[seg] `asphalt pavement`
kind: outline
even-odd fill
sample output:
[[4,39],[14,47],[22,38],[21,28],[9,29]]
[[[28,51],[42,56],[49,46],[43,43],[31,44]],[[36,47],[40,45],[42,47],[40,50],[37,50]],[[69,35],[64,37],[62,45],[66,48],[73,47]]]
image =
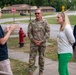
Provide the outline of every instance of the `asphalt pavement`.
[[[50,38],[56,39],[57,37],[57,36],[59,29],[60,25],[58,24],[50,24]],[[27,35],[28,25],[28,24],[23,23],[19,23],[20,27],[22,27],[22,28],[26,35]],[[19,29],[18,29],[13,32],[18,34],[15,35],[11,35],[10,37],[18,37],[18,35]],[[5,24],[1,24],[1,25],[4,30],[6,26]]]

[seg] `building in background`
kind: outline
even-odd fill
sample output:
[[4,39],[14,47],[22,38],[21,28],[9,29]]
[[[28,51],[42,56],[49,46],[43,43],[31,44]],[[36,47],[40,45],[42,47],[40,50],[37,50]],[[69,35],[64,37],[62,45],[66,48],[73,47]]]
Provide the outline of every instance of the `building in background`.
[[[37,6],[31,6],[31,9],[29,5],[25,4],[15,4],[17,5],[13,5],[11,6],[5,7],[2,9],[2,13],[7,13],[5,14],[10,13],[12,12],[12,8],[14,8],[16,11],[16,13],[30,13],[30,8],[32,13],[33,12],[34,12],[36,8],[37,10]],[[55,10],[55,8],[47,6],[43,7],[40,7],[40,9],[44,12],[54,12]]]

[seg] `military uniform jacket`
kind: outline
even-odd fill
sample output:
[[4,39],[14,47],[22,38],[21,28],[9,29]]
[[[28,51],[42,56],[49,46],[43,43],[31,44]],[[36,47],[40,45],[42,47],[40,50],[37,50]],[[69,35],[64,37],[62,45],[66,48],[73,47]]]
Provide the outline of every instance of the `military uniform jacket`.
[[46,20],[42,19],[41,21],[37,21],[36,19],[34,20],[29,23],[28,30],[28,36],[30,39],[32,44],[35,44],[32,42],[34,39],[39,41],[43,41],[44,42],[40,45],[44,45],[45,47],[46,40],[49,38],[50,34],[50,28]]

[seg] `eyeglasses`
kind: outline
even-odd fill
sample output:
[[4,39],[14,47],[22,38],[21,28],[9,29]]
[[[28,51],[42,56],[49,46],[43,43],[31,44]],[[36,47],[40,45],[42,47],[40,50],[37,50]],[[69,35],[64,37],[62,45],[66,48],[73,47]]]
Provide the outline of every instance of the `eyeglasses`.
[[39,13],[35,13],[35,15],[37,14],[41,14]]

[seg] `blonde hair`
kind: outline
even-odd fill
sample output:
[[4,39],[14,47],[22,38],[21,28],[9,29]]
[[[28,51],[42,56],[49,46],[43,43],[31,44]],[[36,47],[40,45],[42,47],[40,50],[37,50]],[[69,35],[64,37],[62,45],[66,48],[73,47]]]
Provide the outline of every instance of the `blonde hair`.
[[70,22],[68,17],[66,13],[64,12],[60,12],[62,13],[59,13],[62,17],[64,21],[63,24],[62,26],[61,24],[60,30],[63,31],[66,25],[69,24],[70,26]]

